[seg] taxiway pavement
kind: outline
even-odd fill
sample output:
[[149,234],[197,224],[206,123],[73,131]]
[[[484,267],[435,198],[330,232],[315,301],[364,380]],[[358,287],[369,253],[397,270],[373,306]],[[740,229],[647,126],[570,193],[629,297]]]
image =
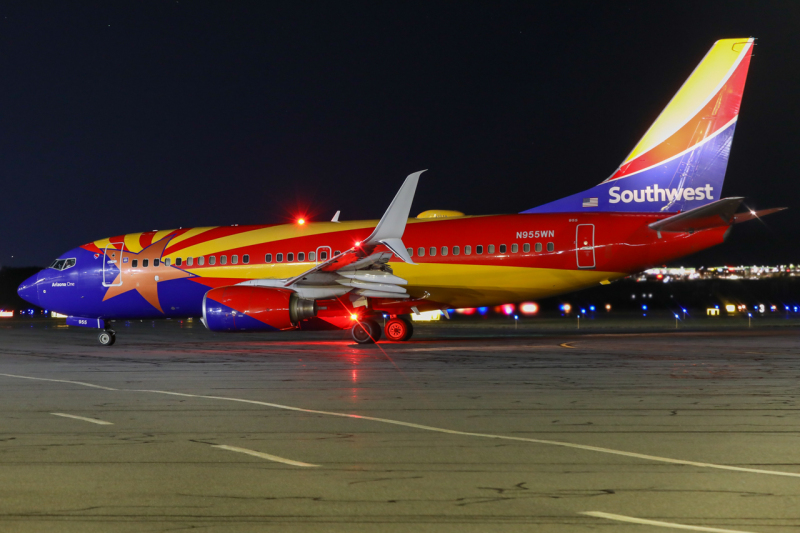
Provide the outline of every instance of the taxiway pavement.
[[697,531],[787,532],[800,530],[800,331],[791,328],[714,332],[550,334],[441,325],[420,328],[413,342],[370,346],[353,345],[346,333],[224,335],[207,332],[199,325],[175,321],[119,327],[116,346],[99,347],[91,331],[45,326],[46,322],[9,322],[0,329],[0,532],[58,531],[436,531],[637,532],[668,531],[678,525]]

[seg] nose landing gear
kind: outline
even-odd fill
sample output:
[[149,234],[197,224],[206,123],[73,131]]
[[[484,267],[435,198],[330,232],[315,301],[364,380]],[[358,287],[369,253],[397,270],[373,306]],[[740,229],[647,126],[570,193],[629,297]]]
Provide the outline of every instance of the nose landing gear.
[[98,334],[98,340],[101,345],[106,346],[110,346],[114,344],[116,339],[115,335],[115,331],[110,329],[105,329]]

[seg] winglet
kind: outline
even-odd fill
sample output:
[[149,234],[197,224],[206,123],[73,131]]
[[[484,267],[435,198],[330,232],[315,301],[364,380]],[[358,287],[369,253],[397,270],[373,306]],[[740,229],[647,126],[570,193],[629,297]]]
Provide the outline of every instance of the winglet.
[[337,222],[338,224],[339,220],[340,210],[337,210],[335,214],[331,220],[331,222]]
[[369,238],[365,240],[365,244],[370,245],[383,244],[404,261],[410,264],[414,264],[409,256],[401,239],[403,235],[420,175],[426,170],[409,174],[387,210]]

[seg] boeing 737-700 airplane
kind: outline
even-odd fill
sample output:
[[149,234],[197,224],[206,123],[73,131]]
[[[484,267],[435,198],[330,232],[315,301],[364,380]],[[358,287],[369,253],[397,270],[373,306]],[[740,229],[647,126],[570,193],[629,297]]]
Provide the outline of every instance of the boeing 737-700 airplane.
[[[721,243],[734,224],[776,211],[736,213],[743,199],[720,197],[754,41],[750,38],[718,40],[636,146],[609,179],[588,190],[515,215],[465,216],[457,212],[433,211],[408,219],[420,172],[409,175],[380,221],[334,221],[277,225],[204,227],[135,233],[98,240],[70,250],[20,286],[18,292],[27,301],[69,316],[67,324],[101,329],[98,341],[109,346],[116,340],[110,324],[117,320],[202,316],[203,324],[212,331],[231,332],[352,327],[352,337],[359,343],[375,342],[383,332],[390,341],[407,341],[413,331],[406,315],[429,310],[484,306],[547,297],[614,280]],[[382,329],[373,318],[381,313],[391,317]]]

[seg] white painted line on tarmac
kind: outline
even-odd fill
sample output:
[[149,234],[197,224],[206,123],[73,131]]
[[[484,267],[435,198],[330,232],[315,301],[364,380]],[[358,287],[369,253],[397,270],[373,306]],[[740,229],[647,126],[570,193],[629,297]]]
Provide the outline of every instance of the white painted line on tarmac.
[[50,413],[51,415],[68,418],[75,419],[92,423],[100,425],[113,425],[113,423],[111,422],[90,418],[62,413]]
[[223,445],[212,445],[212,447],[254,456],[259,458],[291,465],[301,467],[319,467],[320,465],[313,464],[296,461],[248,449],[233,446]]
[[459,431],[407,422],[368,416],[308,409],[265,402],[244,399],[152,390],[141,390],[137,392],[146,392],[184,397],[189,397],[238,402],[312,414],[316,414],[372,421],[430,431],[455,435],[515,441],[536,443],[623,456],[652,461],[706,468],[710,468],[733,471],[800,478],[800,473],[740,467],[676,459],[599,447],[559,441]]
[[644,519],[609,513],[595,511],[585,512],[579,513],[594,517],[631,523],[664,527],[678,529],[717,533],[753,533],[748,531],[688,525],[654,520]]
[[120,389],[112,388],[88,383],[75,381],[52,379],[41,378],[16,375],[1,373],[0,372],[0,376],[12,377],[15,378],[43,381],[64,383],[75,384],[104,390],[115,391]]
[[139,389],[116,389],[80,382],[37,378],[0,373],[1,376],[47,381],[65,382],[115,391],[152,393],[184,397],[199,398],[244,403],[292,411],[378,422],[447,434],[542,444],[622,456],[657,462],[740,472],[800,478],[800,473],[742,467],[677,459],[637,453],[594,446],[558,441],[460,431],[388,419],[344,413],[308,409],[266,402],[236,398],[182,393],[167,391]]

